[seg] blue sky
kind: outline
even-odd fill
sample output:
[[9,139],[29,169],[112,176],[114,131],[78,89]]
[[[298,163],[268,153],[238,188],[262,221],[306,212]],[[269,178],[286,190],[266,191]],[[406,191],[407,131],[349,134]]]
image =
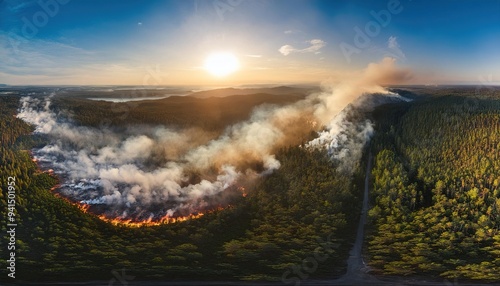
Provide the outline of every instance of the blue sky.
[[[46,0],[32,1],[2,0],[0,4],[0,82],[11,84],[149,84],[174,85],[189,84],[212,85],[318,82],[354,75],[372,62],[378,62],[388,56],[396,58],[398,66],[413,71],[413,77],[407,84],[476,84],[484,80],[496,84],[500,82],[500,0],[468,1],[448,1],[386,0],[375,1],[219,0],[134,1],[128,0]],[[204,61],[210,55],[219,52],[232,53],[239,61],[239,70],[223,78],[215,77],[204,69]],[[374,15],[382,15],[378,22]]]

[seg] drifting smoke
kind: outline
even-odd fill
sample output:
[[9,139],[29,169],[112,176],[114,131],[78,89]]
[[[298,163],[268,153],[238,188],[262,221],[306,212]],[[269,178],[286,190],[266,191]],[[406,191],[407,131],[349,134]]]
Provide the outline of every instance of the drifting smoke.
[[[319,133],[317,138],[307,143],[306,148],[323,148],[327,150],[331,159],[337,162],[339,171],[349,173],[353,172],[362,155],[363,148],[372,136],[374,130],[372,122],[366,119],[355,117],[361,112],[370,111],[376,106],[392,100],[408,101],[410,100],[387,90],[380,85],[385,84],[395,84],[410,79],[411,75],[410,71],[397,69],[393,58],[385,58],[379,63],[371,63],[356,79],[345,80],[331,88],[329,93],[320,94],[321,103],[315,107],[315,115],[322,120],[322,124],[326,124],[326,130]],[[372,95],[383,95],[382,99]]]
[[[176,216],[190,214],[213,206],[224,192],[236,189],[236,185],[246,180],[267,174],[281,166],[272,154],[281,146],[295,144],[297,135],[307,133],[314,126],[326,126],[317,139],[305,144],[310,148],[327,148],[332,159],[347,162],[358,161],[363,147],[373,132],[372,124],[368,121],[360,123],[348,120],[349,110],[356,110],[346,107],[355,100],[357,105],[367,105],[357,99],[364,94],[378,93],[398,97],[377,85],[409,78],[409,71],[396,70],[393,59],[384,59],[381,63],[370,65],[358,79],[335,85],[296,103],[284,107],[262,106],[255,109],[249,120],[227,127],[223,134],[218,137],[198,129],[177,130],[165,127],[141,126],[118,132],[108,129],[101,129],[79,126],[65,120],[51,109],[51,97],[43,99],[25,97],[21,99],[21,107],[18,117],[35,126],[35,132],[48,135],[52,143],[33,151],[35,157],[41,164],[54,169],[61,179],[59,192],[72,200],[90,205],[98,212],[110,217],[137,220],[156,220],[165,216]],[[341,165],[344,170],[350,170],[350,165]]]
[[[208,204],[206,199],[219,193],[234,185],[243,174],[247,176],[258,176],[255,171],[248,169],[244,173],[238,169],[237,155],[246,155],[261,159],[264,174],[281,166],[272,154],[266,153],[265,147],[258,148],[258,141],[265,146],[269,145],[280,136],[280,131],[271,124],[262,122],[268,118],[261,118],[256,114],[253,121],[234,126],[218,139],[206,142],[195,138],[200,136],[200,131],[187,130],[177,131],[161,127],[145,127],[128,130],[120,133],[79,126],[64,121],[50,110],[51,97],[42,100],[25,96],[21,101],[21,110],[18,117],[36,126],[35,132],[49,135],[53,142],[34,152],[35,159],[53,169],[63,180],[58,191],[67,197],[85,204],[112,206],[111,210],[104,212],[108,215],[140,220],[147,219],[158,219],[166,214],[177,215],[195,212]],[[157,154],[163,154],[166,161],[161,167],[157,167],[158,163],[151,163]],[[204,171],[203,177],[212,179],[201,179],[193,184],[191,174]],[[210,168],[216,168],[215,172],[210,172]]]

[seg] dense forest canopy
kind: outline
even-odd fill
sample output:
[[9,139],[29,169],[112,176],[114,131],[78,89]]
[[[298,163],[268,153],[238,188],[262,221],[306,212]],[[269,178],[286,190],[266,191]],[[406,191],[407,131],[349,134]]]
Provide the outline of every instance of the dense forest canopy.
[[[20,281],[37,281],[108,280],[113,278],[113,272],[125,270],[137,280],[268,280],[292,283],[308,279],[338,276],[345,272],[346,261],[355,236],[361,205],[364,169],[360,163],[352,178],[340,172],[324,151],[307,149],[294,145],[279,150],[276,155],[281,164],[281,169],[256,181],[250,188],[246,197],[236,197],[229,207],[212,211],[197,219],[149,227],[131,227],[111,224],[54,195],[52,190],[59,179],[41,169],[30,159],[30,149],[44,144],[44,138],[31,135],[33,128],[15,116],[20,101],[18,95],[2,95],[0,99],[1,169],[0,216],[6,217],[7,176],[15,176],[17,181],[16,216],[19,225],[16,236],[17,276]],[[374,157],[372,172],[368,234],[364,253],[372,274],[380,277],[388,275],[488,281],[499,281],[500,257],[500,173],[498,159],[500,148],[500,95],[498,89],[450,87],[446,88],[399,88],[393,90],[414,100],[408,103],[392,103],[377,107],[369,117],[375,122],[375,134],[369,147]],[[214,110],[222,110],[205,122],[195,115],[174,119],[178,124],[196,124],[208,130],[219,130],[225,124],[243,119],[253,106],[269,99],[269,95],[240,97],[242,109],[234,112],[221,97],[208,102]],[[58,98],[55,106],[83,125],[96,125],[109,115],[110,103],[98,102],[91,106],[81,98]],[[127,113],[127,121],[160,124],[171,124],[170,118],[153,116],[159,106],[153,103],[142,103]],[[304,272],[304,261],[315,256],[324,257],[313,271]],[[285,99],[274,96],[277,105],[298,99],[292,97]],[[111,116],[111,123],[120,126],[120,113]],[[7,241],[6,224],[0,224],[3,241]],[[7,249],[1,245],[0,256],[7,257]],[[2,267],[2,281],[8,271]],[[174,99],[180,104],[188,99]]]
[[386,106],[377,114],[382,118],[372,145],[376,153],[373,176],[372,208],[370,212],[372,233],[368,240],[369,263],[376,274],[409,275],[431,275],[449,278],[500,281],[500,192],[499,188],[500,172],[499,158],[500,150],[500,91],[495,88],[454,88],[424,89],[425,93],[432,96],[408,106]]
[[[54,195],[51,190],[57,183],[57,178],[46,172],[40,170],[30,157],[29,149],[36,144],[43,144],[43,140],[29,135],[33,129],[15,116],[19,98],[14,96],[1,96],[2,167],[1,171],[2,185],[1,216],[5,217],[6,178],[14,175],[17,179],[17,217],[19,226],[17,236],[17,277],[21,280],[41,281],[46,280],[68,281],[72,280],[109,279],[113,277],[112,271],[126,269],[128,274],[139,280],[170,279],[266,280],[299,279],[290,269],[301,267],[303,260],[313,255],[325,258],[308,277],[312,278],[342,274],[359,212],[359,187],[357,182],[338,173],[323,151],[308,151],[295,145],[281,150],[276,154],[282,165],[280,170],[256,182],[246,197],[240,197],[227,208],[210,212],[200,218],[177,223],[135,228],[107,223]],[[6,239],[6,225],[1,224],[2,238]],[[0,254],[4,258],[8,251],[2,247]],[[6,269],[2,268],[2,279],[6,278]],[[332,274],[332,265],[337,270]]]

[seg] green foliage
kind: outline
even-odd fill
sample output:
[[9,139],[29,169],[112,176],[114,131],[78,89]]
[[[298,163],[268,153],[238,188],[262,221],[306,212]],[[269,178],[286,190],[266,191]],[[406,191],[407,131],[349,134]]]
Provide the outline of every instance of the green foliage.
[[[346,242],[351,240],[359,213],[358,194],[352,192],[351,178],[338,174],[336,170],[325,154],[319,151],[309,152],[297,147],[283,149],[278,155],[282,165],[280,169],[261,182],[256,188],[256,192],[251,195],[250,202],[253,212],[257,214],[251,222],[251,227],[244,237],[236,239],[224,244],[224,253],[232,265],[236,265],[245,270],[243,279],[257,273],[268,274],[273,274],[279,277],[288,266],[301,264],[304,259],[318,251],[321,256],[328,255],[329,259],[321,264],[315,274],[321,276],[331,273],[333,264],[341,273],[350,245]],[[327,237],[335,238],[325,242],[329,245],[319,245],[318,241]],[[340,249],[332,249],[333,245],[341,245]],[[252,267],[247,267],[251,261]]]
[[288,104],[303,99],[298,95],[288,95],[262,94],[239,95],[223,97],[205,98],[198,98],[190,96],[174,96],[159,100],[134,102],[116,103],[104,101],[93,101],[76,97],[58,97],[54,98],[54,104],[58,110],[64,110],[63,114],[71,117],[79,124],[96,127],[107,126],[126,126],[131,123],[138,124],[165,125],[184,128],[189,127],[198,127],[210,132],[219,132],[229,125],[248,119],[254,107],[265,103],[280,105]]
[[[309,152],[297,147],[281,150],[278,155],[283,167],[271,176],[262,178],[246,198],[241,197],[226,209],[209,213],[198,219],[152,227],[133,228],[109,224],[54,195],[51,190],[57,183],[57,178],[40,171],[29,155],[29,149],[43,142],[43,138],[37,138],[30,135],[32,128],[14,116],[18,102],[17,97],[0,97],[1,122],[0,133],[2,137],[0,153],[2,164],[0,168],[0,217],[6,218],[6,180],[9,175],[17,178],[17,251],[16,277],[25,281],[107,280],[113,278],[112,271],[126,270],[127,275],[135,276],[137,280],[175,279],[204,280],[208,279],[279,280],[286,269],[292,265],[300,265],[306,257],[316,254],[328,254],[328,259],[322,262],[314,274],[318,276],[331,275],[333,264],[341,272],[350,247],[348,242],[353,237],[359,212],[359,188],[355,187],[350,179],[336,173],[323,152]],[[3,222],[0,226],[2,241],[6,241],[6,227]],[[3,280],[7,275],[3,260],[0,274]],[[7,251],[2,243],[0,257],[7,257]]]
[[491,94],[487,97],[473,97],[472,93],[455,96],[431,97],[408,106],[391,106],[396,109],[381,121],[373,146],[377,152],[372,172],[373,180],[372,208],[369,213],[374,226],[369,242],[370,265],[379,273],[400,275],[427,274],[449,278],[458,278],[500,281],[500,192],[499,187],[500,171],[500,102],[497,91],[496,98]]

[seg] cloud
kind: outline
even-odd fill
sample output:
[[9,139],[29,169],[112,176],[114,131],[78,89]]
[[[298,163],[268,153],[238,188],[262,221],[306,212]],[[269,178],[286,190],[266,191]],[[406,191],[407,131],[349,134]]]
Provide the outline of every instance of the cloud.
[[286,45],[282,46],[279,50],[279,52],[286,56],[295,51],[297,50],[292,46],[290,45]]
[[390,36],[388,40],[387,45],[388,49],[393,53],[393,57],[395,57],[401,60],[402,61],[406,60],[406,56],[405,55],[401,49],[396,37],[394,36]]
[[319,53],[319,50],[325,46],[326,46],[326,42],[320,39],[313,39],[309,41],[306,42],[310,44],[310,46],[302,49],[298,49],[290,45],[283,45],[279,50],[279,52],[285,56],[286,56],[292,53]]
[[263,56],[261,55],[253,54],[249,54],[245,56],[255,58],[260,58]]
[[[37,2],[36,0],[24,1],[20,3],[18,2],[20,1],[11,0],[7,0],[6,3],[7,6],[9,11],[14,13],[21,12],[27,8],[34,6]],[[1,0],[0,3],[2,2]]]
[[2,66],[0,66],[0,71],[13,74],[24,75],[47,75],[51,76],[58,75],[67,75],[75,72],[75,66],[81,66],[87,63],[92,59],[96,59],[98,55],[92,52],[66,44],[58,42],[35,39],[29,39],[12,32],[7,34],[0,31],[0,53],[6,60]]
[[60,84],[110,84],[110,77],[114,78],[126,79],[141,84],[145,74],[133,60],[124,61],[118,60],[120,56],[77,47],[61,42],[36,38],[28,38],[13,32],[0,31],[0,56],[2,63],[0,67],[0,73],[4,82],[17,85],[30,84],[54,84],[54,78]]
[[397,37],[393,36],[390,36],[384,46],[381,46],[373,45],[368,48],[368,51],[374,54],[374,56],[387,58],[392,58],[396,59],[400,62],[404,62],[406,61],[406,57],[399,44]]
[[393,49],[398,49],[400,48],[398,43],[397,42],[397,38],[393,36],[390,36],[388,42],[388,48]]

